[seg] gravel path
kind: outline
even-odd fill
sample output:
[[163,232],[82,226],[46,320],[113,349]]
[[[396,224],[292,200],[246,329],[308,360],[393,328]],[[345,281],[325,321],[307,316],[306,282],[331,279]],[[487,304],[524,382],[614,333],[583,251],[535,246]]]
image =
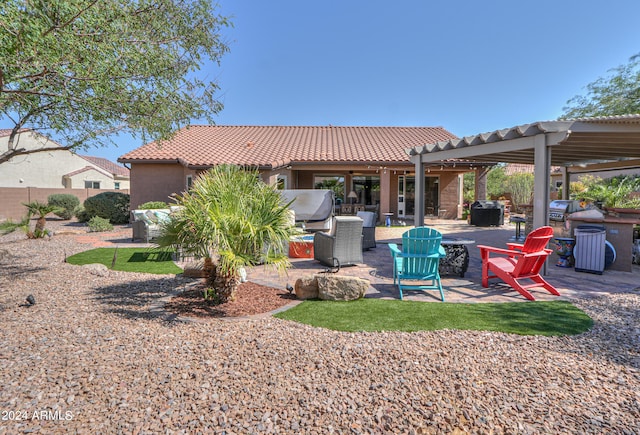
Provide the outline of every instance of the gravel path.
[[[86,268],[66,264],[63,257],[88,248],[75,243],[73,236],[55,236],[50,240],[24,240],[21,233],[0,238],[0,434],[30,433],[135,434],[178,433],[263,434],[396,433],[640,434],[640,294],[634,293],[575,302],[596,320],[593,330],[579,336],[555,338],[518,336],[498,333],[450,331],[411,333],[338,333],[271,318],[237,322],[214,320],[202,323],[180,323],[151,308],[160,300],[186,283],[179,278],[109,271],[104,277]],[[36,305],[22,307],[28,294],[35,296]]]

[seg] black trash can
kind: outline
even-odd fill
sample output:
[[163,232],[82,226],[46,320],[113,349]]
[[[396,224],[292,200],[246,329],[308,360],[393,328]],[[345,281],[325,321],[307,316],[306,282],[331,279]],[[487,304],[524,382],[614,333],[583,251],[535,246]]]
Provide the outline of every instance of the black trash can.
[[494,226],[499,226],[504,224],[504,206],[500,201],[479,200],[470,205],[470,224],[483,227]]

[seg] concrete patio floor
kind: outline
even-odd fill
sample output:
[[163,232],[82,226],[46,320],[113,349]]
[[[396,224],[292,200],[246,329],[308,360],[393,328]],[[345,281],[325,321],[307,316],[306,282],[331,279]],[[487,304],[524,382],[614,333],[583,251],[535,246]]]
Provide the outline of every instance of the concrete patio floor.
[[[435,228],[447,236],[474,240],[476,243],[468,246],[470,256],[469,267],[463,279],[457,276],[442,276],[442,283],[446,302],[493,302],[526,301],[524,297],[498,280],[491,280],[489,288],[482,288],[481,283],[481,263],[478,245],[483,244],[491,246],[503,247],[515,233],[515,226],[506,224],[500,227],[480,227],[472,226],[462,221],[440,220],[425,220],[425,224]],[[572,268],[562,268],[554,266],[558,256],[554,252],[548,261],[546,279],[560,291],[561,297],[555,296],[542,289],[534,288],[530,290],[536,300],[551,300],[594,297],[614,293],[640,291],[640,266],[634,264],[632,273],[607,270],[601,275],[581,272],[577,272]],[[355,276],[369,280],[370,286],[365,297],[395,299],[399,299],[398,288],[393,285],[391,256],[387,243],[401,243],[402,234],[411,227],[376,227],[377,248],[364,251],[364,264],[355,266],[344,267],[339,270],[338,275]],[[312,259],[294,259],[286,277],[282,276],[261,266],[251,269],[248,273],[249,280],[262,284],[284,289],[287,284],[293,285],[298,278],[325,271],[327,267]],[[438,291],[403,291],[404,299],[422,301],[440,301]]]

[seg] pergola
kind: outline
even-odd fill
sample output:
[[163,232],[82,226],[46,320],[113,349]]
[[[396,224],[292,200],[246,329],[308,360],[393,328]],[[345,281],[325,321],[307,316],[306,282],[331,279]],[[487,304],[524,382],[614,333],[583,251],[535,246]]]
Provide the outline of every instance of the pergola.
[[[415,174],[424,173],[425,164],[443,161],[449,159],[469,159],[480,162],[497,162],[534,164],[534,179],[533,227],[536,228],[548,224],[548,215],[550,184],[550,166],[559,166],[563,168],[563,186],[568,186],[570,173],[590,172],[611,169],[640,168],[640,114],[620,116],[588,118],[571,120],[536,122],[477,135],[424,145],[406,150],[415,166]],[[425,211],[423,201],[415,201],[415,225],[424,221]],[[416,198],[423,198],[425,188],[423,177],[416,177]],[[568,195],[568,189],[564,188],[562,196]]]

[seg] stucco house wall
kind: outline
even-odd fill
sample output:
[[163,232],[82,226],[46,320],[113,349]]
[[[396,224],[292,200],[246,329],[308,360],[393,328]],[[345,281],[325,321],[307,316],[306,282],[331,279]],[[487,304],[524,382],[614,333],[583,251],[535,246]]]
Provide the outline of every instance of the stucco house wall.
[[78,171],[75,171],[70,174],[63,176],[63,187],[68,188],[88,188],[84,183],[99,183],[100,188],[107,188],[106,186],[112,186],[108,188],[114,189],[114,178],[94,167],[86,167]]
[[131,190],[130,204],[133,210],[143,203],[151,201],[157,201],[170,202],[169,196],[174,193],[181,193],[185,191],[187,186],[187,176],[191,176],[194,180],[198,174],[194,171],[190,170],[177,163],[173,164],[151,164],[140,164],[132,165],[130,173],[130,179],[135,188]]
[[[7,162],[0,164],[0,187],[72,188],[94,188],[94,185],[85,186],[85,181],[98,182],[100,189],[129,189],[129,177],[117,177],[86,159],[65,149],[61,145],[38,134],[30,132],[22,132],[16,136],[17,147],[32,150],[46,148],[61,148],[47,151],[15,156]],[[0,130],[0,149],[2,153],[8,150],[9,136],[9,130]]]
[[448,219],[456,219],[461,217],[461,207],[458,206],[461,204],[461,192],[462,180],[460,180],[458,174],[444,172],[439,176],[440,192],[440,204],[439,208],[440,212],[440,217]]
[[[22,187],[65,188],[62,175],[87,166],[87,162],[66,150],[53,151],[16,156],[7,162],[0,164],[0,187]],[[41,136],[28,132],[17,135],[17,147],[31,150],[48,147],[54,147],[59,145]],[[0,137],[0,148],[3,152],[8,150],[8,135]]]

